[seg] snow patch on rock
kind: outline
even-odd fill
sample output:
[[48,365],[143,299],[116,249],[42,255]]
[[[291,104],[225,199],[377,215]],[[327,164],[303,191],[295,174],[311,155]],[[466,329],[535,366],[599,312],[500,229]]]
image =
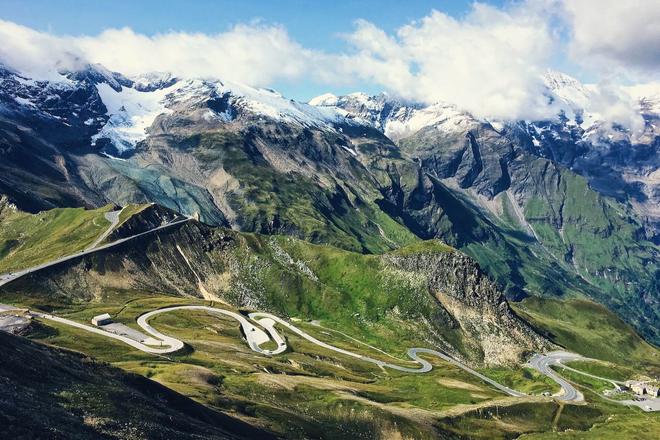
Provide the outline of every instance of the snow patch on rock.
[[165,98],[173,87],[147,92],[143,92],[127,87],[122,87],[119,92],[106,83],[98,83],[96,87],[101,98],[108,111],[109,118],[107,122],[97,134],[92,137],[92,146],[101,138],[109,138],[120,154],[133,149],[137,143],[146,138],[148,129],[153,123],[156,117],[169,111],[165,105]]

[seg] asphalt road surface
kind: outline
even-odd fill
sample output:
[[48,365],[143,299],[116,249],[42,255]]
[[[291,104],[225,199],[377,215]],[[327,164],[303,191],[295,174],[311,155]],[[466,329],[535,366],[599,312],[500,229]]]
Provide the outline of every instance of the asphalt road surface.
[[572,353],[560,351],[556,351],[545,354],[537,354],[532,357],[528,363],[530,367],[535,369],[553,380],[560,385],[561,389],[560,393],[554,397],[558,400],[569,402],[579,402],[584,400],[582,394],[571,384],[553,370],[550,365],[557,365],[562,361],[569,361],[571,360],[586,359],[579,355]]
[[120,210],[108,212],[103,215],[110,223],[109,227],[89,246],[85,249],[92,249],[97,247],[115,228],[119,222],[119,217],[124,208],[121,208]]

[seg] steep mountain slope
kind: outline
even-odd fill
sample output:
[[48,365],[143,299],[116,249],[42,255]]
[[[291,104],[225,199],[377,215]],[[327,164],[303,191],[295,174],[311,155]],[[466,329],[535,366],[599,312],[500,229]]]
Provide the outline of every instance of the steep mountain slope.
[[[609,109],[603,103],[617,93],[600,86],[582,84],[574,78],[559,72],[549,71],[544,75],[548,99],[556,105],[558,117],[552,120],[536,121],[483,121],[533,155],[549,159],[587,178],[591,186],[599,192],[631,204],[637,215],[645,221],[650,238],[658,243],[657,233],[660,216],[657,211],[659,186],[656,172],[660,165],[659,135],[657,122],[660,115],[660,91],[648,88],[630,88],[628,96],[618,97],[620,103],[628,99],[631,107],[638,106],[640,118],[630,122],[630,128],[610,121],[611,116],[602,115]],[[330,94],[322,95],[309,101],[313,105],[345,112],[346,116],[374,126],[396,142],[414,135],[422,130],[427,132],[426,137],[433,137],[432,132],[441,132],[443,136],[461,135],[474,128],[479,121],[452,105],[440,103],[427,106],[418,103],[402,101],[384,94],[369,97],[361,92],[339,97]]]
[[657,376],[660,371],[660,359],[657,354],[658,349],[647,343],[615,315],[604,307],[593,302],[581,300],[560,300],[549,298],[531,297],[514,304],[514,309],[544,335],[557,344],[569,350],[591,358],[604,360],[646,371],[652,376]]
[[[564,112],[558,122],[481,121],[449,105],[424,106],[360,94],[343,97],[324,96],[313,101],[316,106],[293,102],[272,91],[208,80],[180,79],[159,73],[130,79],[95,65],[77,72],[63,72],[61,82],[38,83],[6,68],[1,74],[0,115],[4,140],[0,149],[0,190],[22,209],[37,210],[54,206],[87,206],[155,202],[210,224],[269,234],[285,234],[358,252],[381,253],[421,239],[439,238],[473,256],[513,299],[529,294],[586,295],[609,306],[653,341],[658,341],[658,249],[653,240],[652,198],[643,199],[632,193],[614,199],[585,171],[586,181],[550,153],[560,147],[542,147],[550,139],[563,139],[564,151],[601,151],[596,140],[616,139],[648,153],[635,175],[642,176],[654,167],[658,149],[651,109],[646,116],[648,125],[642,138],[634,138],[622,128],[602,125],[596,113],[577,109],[591,92],[556,74],[548,84],[548,94]],[[641,193],[654,193],[651,174]],[[621,167],[611,166],[614,174],[630,173]]]
[[[235,86],[231,90],[220,81],[180,80],[160,90],[162,83],[116,83],[115,78],[90,74],[76,76],[76,82],[85,91],[91,90],[88,101],[100,100],[108,104],[112,116],[104,115],[105,125],[95,134],[80,132],[78,142],[87,141],[87,150],[73,149],[68,140],[52,145],[53,154],[40,157],[55,170],[40,170],[34,173],[29,165],[41,142],[58,137],[45,132],[37,133],[20,143],[7,140],[2,163],[7,172],[3,190],[21,208],[34,210],[54,206],[97,206],[111,201],[120,205],[153,201],[186,214],[196,214],[207,223],[263,232],[284,232],[357,250],[377,251],[392,248],[392,240],[410,241],[412,236],[376,208],[367,193],[377,193],[369,174],[355,158],[349,142],[332,121],[342,118],[337,112],[320,110],[308,105],[291,102],[271,91]],[[43,105],[19,103],[10,97],[16,93],[11,87],[25,80],[10,71],[4,71],[3,86],[9,89],[1,108],[7,124],[6,136],[14,137],[26,130],[24,125],[39,126],[35,121],[50,120],[56,117],[42,109]],[[153,118],[149,133],[135,134],[148,124],[147,118]],[[30,102],[41,102],[35,86]],[[70,125],[66,115],[58,119],[63,127]],[[383,237],[383,231],[391,232],[394,238]],[[96,72],[97,67],[90,66],[89,71]],[[389,143],[383,136],[378,142]]]
[[[558,122],[500,123],[477,120],[448,106],[436,105],[427,107],[390,100],[384,95],[372,97],[356,94],[343,97],[323,96],[311,102],[323,106],[337,107],[387,133],[408,133],[397,140],[402,155],[419,165],[393,167],[371,160],[370,169],[381,167],[391,182],[381,181],[384,198],[379,205],[422,238],[437,237],[463,249],[477,260],[515,297],[524,295],[523,291],[553,295],[586,294],[611,307],[639,328],[654,341],[658,341],[658,248],[652,243],[656,221],[647,215],[654,201],[623,189],[616,199],[609,198],[613,193],[598,183],[592,172],[585,168],[573,170],[567,168],[575,158],[599,155],[601,164],[609,158],[600,145],[608,139],[610,149],[622,151],[646,151],[645,160],[625,154],[629,168],[635,165],[638,176],[658,168],[658,152],[653,113],[644,113],[646,125],[643,133],[635,136],[620,127],[607,127],[598,116],[577,107],[589,103],[589,91],[570,78],[557,74],[548,76],[549,90],[565,103],[567,113]],[[543,146],[552,140],[557,146],[560,138],[565,151],[573,149],[573,160],[556,160]],[[612,175],[625,172],[612,161],[612,167],[595,165],[590,170],[601,169]],[[576,175],[575,170],[585,175],[588,181]],[[645,192],[655,191],[651,185]]]
[[3,436],[7,438],[91,439],[175,438],[188,439],[227,439],[276,438],[268,433],[251,427],[243,422],[207,408],[149,379],[96,362],[82,354],[49,347],[0,331],[0,348],[3,354],[0,363],[0,418]]

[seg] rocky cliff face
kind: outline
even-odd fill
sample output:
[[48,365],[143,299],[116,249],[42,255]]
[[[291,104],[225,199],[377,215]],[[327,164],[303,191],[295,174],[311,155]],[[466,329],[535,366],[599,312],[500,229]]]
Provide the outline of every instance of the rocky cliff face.
[[483,352],[483,362],[487,365],[502,365],[521,358],[532,351],[543,351],[552,348],[552,344],[538,334],[523,320],[513,312],[503,294],[471,258],[458,252],[422,254],[402,256],[394,254],[385,257],[388,264],[397,269],[419,274],[426,278],[428,290],[449,313],[456,324],[469,336],[466,340]]
[[133,212],[123,212],[119,215],[128,217],[123,220],[120,217],[120,222],[116,228],[108,235],[107,242],[111,242],[123,238],[129,237],[146,232],[169,223],[185,219],[185,217],[176,212],[156,204],[151,204],[147,205],[133,205],[126,207],[126,211],[135,211]]

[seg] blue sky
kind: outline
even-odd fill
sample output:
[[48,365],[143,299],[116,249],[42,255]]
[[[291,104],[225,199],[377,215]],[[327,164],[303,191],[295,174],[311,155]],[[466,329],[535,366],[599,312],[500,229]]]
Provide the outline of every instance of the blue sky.
[[[128,26],[138,32],[150,35],[171,30],[195,32],[214,33],[225,31],[233,25],[259,19],[284,25],[295,39],[305,46],[320,49],[335,50],[341,42],[336,37],[338,33],[350,32],[356,19],[365,19],[388,31],[392,31],[404,24],[427,15],[434,8],[456,17],[463,15],[470,9],[471,0],[337,0],[273,0],[269,1],[211,0],[176,1],[158,0],[101,0],[97,1],[67,0],[0,0],[2,18],[40,30],[60,34],[96,34],[105,29]],[[490,4],[501,6],[504,1],[484,1]]]
[[[237,24],[259,20],[263,22],[284,25],[291,37],[305,47],[331,52],[342,50],[346,45],[341,35],[353,31],[355,20],[366,19],[387,32],[393,32],[403,25],[422,18],[435,9],[457,18],[464,16],[470,10],[471,0],[355,0],[351,1],[289,0],[254,1],[226,0],[167,1],[145,0],[82,1],[78,0],[0,0],[0,18],[56,35],[96,35],[106,29],[129,27],[139,33],[151,35],[172,31],[199,32],[211,34],[224,32]],[[308,81],[277,81],[270,85],[285,95],[304,100],[328,91],[328,86]],[[383,88],[376,84],[363,82],[350,86],[340,86],[331,88],[334,93],[348,93],[359,89],[371,93],[379,93]],[[491,5],[501,6],[505,1],[485,1]]]

